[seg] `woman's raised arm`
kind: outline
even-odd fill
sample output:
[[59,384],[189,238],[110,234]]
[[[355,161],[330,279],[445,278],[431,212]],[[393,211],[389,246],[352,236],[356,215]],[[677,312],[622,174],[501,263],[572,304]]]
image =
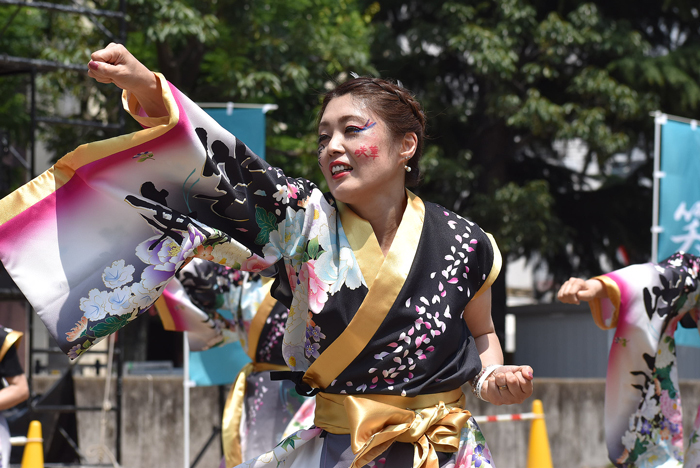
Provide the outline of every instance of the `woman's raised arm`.
[[88,75],[100,83],[113,83],[120,88],[135,95],[142,108],[149,117],[161,117],[167,115],[167,111],[163,102],[160,82],[150,70],[140,62],[121,44],[111,43],[108,46],[91,54],[91,60],[88,65]]

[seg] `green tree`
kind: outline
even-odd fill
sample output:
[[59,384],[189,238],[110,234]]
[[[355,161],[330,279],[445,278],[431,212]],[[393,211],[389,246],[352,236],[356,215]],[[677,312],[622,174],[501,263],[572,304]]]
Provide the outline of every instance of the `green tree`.
[[[658,108],[688,116],[698,109],[698,10],[690,1],[601,2],[522,0],[479,1],[386,1],[375,16],[376,37],[372,49],[375,68],[402,80],[423,102],[429,114],[431,140],[424,160],[425,184],[419,192],[479,222],[496,236],[506,256],[527,255],[542,259],[560,282],[572,274],[600,273],[600,257],[615,260],[615,248],[624,245],[636,261],[647,260],[650,242],[651,206],[650,186],[653,128],[649,112]],[[578,146],[578,166],[566,165],[567,147]],[[601,171],[591,175],[596,165]]]
[[[59,12],[19,5],[0,5],[0,50],[8,56],[70,64],[87,64],[91,49],[104,42],[104,30],[119,31],[116,19],[92,18],[72,13]],[[72,70],[45,71],[40,70],[36,79],[37,115],[103,122],[117,122],[118,93],[113,89],[95,86],[85,73]],[[0,65],[0,92],[3,96],[3,101],[0,105],[0,131],[6,134],[11,145],[26,157],[30,156],[29,145],[31,138],[30,113],[30,96],[31,76],[28,72],[28,66],[16,66]],[[38,125],[37,137],[59,156],[82,142],[114,136],[118,130],[85,126],[58,125],[42,123]],[[14,177],[3,189],[2,195],[14,189],[26,179],[24,172],[18,165],[13,165]],[[72,95],[76,99],[66,99]],[[97,8],[110,6],[98,5]]]
[[[355,0],[252,1],[134,0],[127,3],[128,25],[127,46],[137,57],[154,70],[163,72],[167,78],[195,100],[277,103],[280,108],[268,116],[268,154],[274,162],[301,176],[322,180],[316,168],[314,126],[320,96],[332,82],[350,71],[365,73],[374,71],[369,62],[369,51],[371,11],[360,11]],[[22,7],[0,6],[0,25],[5,25],[0,40],[3,52],[9,55],[45,59],[68,63],[88,63],[90,52],[109,43],[102,29],[84,16]],[[55,115],[59,101],[68,95],[76,97],[78,105],[67,117],[85,120],[119,121],[118,96],[113,86],[96,84],[84,74],[70,71],[40,74],[38,93],[41,97],[39,114]],[[82,142],[113,136],[116,130],[63,126],[42,127],[44,139],[58,158]],[[20,84],[0,84],[15,101],[5,101],[4,108],[8,108],[6,128],[26,129],[28,120],[25,81]],[[120,29],[117,20],[101,19],[104,29],[115,32]],[[118,9],[116,0],[96,3],[95,8]],[[137,125],[127,118],[127,130],[137,130]],[[27,134],[25,129],[21,142],[27,144]]]
[[[321,182],[322,177],[316,163],[315,119],[321,96],[334,80],[347,76],[348,72],[370,73],[375,71],[369,61],[372,9],[361,11],[355,0],[248,1],[184,2],[175,8],[170,1],[160,0],[156,2],[137,1],[128,45],[152,68],[162,71],[169,79],[194,99],[199,101],[275,103],[280,107],[268,115],[267,155],[271,162],[292,174]],[[189,7],[191,14],[177,13]]]

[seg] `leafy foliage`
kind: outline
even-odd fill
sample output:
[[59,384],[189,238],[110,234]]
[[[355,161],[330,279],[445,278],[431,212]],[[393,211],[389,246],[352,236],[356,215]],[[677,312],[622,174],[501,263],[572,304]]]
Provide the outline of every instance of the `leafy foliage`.
[[648,113],[656,109],[687,116],[698,110],[698,9],[688,1],[632,2],[516,0],[488,1],[385,1],[375,17],[376,38],[372,45],[373,62],[384,74],[398,78],[418,95],[429,113],[430,135],[422,165],[425,183],[419,191],[427,199],[436,200],[476,221],[494,234],[506,256],[524,255],[544,260],[559,282],[573,274],[588,275],[602,272],[601,258],[608,258],[616,266],[615,249],[624,244],[634,262],[647,260],[650,242],[651,206],[650,187],[653,123]]
[[[429,137],[421,165],[425,181],[418,193],[477,221],[496,236],[505,256],[525,255],[545,261],[557,279],[602,272],[601,258],[614,259],[615,248],[624,244],[634,262],[647,260],[650,241],[652,109],[691,117],[700,105],[700,14],[693,0],[619,0],[614,2],[570,0],[504,0],[494,3],[481,0],[298,0],[238,0],[133,0],[128,3],[128,46],[147,66],[160,71],[196,101],[277,103],[280,108],[268,115],[268,160],[291,174],[323,182],[316,163],[315,121],[322,93],[353,72],[395,77],[416,93],[429,114]],[[12,6],[0,6],[0,47],[6,54],[85,64],[91,51],[107,43],[103,29],[118,31],[116,20],[100,19],[100,25],[85,17]],[[118,97],[112,86],[97,85],[79,72],[42,73],[38,81],[40,114],[113,122],[118,121]],[[0,77],[0,126],[20,147],[28,143],[26,77]],[[42,136],[57,156],[85,141],[111,136],[114,131],[85,127],[42,126]],[[96,8],[117,9],[117,0],[95,1]],[[75,96],[77,106],[61,106],[67,95]],[[135,130],[137,124],[127,121],[127,130]]]

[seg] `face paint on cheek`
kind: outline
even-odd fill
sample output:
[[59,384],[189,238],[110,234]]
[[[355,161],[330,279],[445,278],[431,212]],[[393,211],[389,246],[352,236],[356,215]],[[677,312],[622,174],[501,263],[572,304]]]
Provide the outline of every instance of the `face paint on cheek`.
[[379,149],[378,145],[361,145],[359,149],[355,150],[354,154],[357,156],[363,156],[367,158],[376,159],[379,155]]
[[325,146],[320,144],[317,152],[318,158],[318,163],[321,168],[321,154],[325,148]]
[[[363,156],[369,159],[370,158],[373,160],[379,157],[379,146],[376,144],[370,144],[365,145],[361,145],[358,150],[355,150],[354,154],[357,156]],[[364,125],[356,130],[355,133],[360,133],[370,129],[376,126],[376,122],[372,122],[369,118]],[[371,143],[372,140],[376,141],[373,135],[370,140]]]

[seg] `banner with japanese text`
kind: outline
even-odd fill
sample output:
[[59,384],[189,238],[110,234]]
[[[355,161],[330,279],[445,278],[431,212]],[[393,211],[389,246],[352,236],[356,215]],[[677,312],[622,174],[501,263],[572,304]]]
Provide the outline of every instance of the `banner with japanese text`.
[[[658,257],[655,261],[665,259],[675,252],[681,251],[700,256],[700,130],[693,124],[669,119],[661,125],[660,170],[663,176],[660,180],[659,203],[659,225],[662,229],[658,238]],[[697,330],[686,329],[679,327],[676,337],[677,344],[682,345],[700,347],[700,339]]]

